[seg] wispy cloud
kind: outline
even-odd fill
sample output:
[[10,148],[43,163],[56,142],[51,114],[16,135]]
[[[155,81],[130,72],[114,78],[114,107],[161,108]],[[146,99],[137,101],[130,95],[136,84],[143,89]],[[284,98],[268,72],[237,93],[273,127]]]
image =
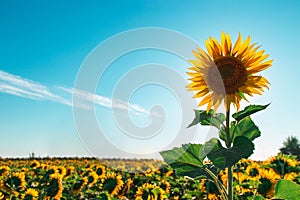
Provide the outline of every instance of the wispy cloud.
[[[147,110],[138,104],[134,104],[128,103],[122,100],[105,97],[99,95],[84,91],[72,88],[63,87],[61,86],[49,88],[42,84],[22,77],[5,72],[0,70],[0,92],[9,94],[25,98],[36,100],[46,100],[55,102],[63,104],[70,106],[74,106],[85,109],[91,109],[91,103],[94,103],[99,106],[133,112],[137,114],[150,114]],[[71,95],[75,95],[77,100],[76,105],[72,103]],[[152,113],[152,115],[159,116],[159,113]]]
[[91,105],[91,103],[95,103],[97,105],[108,108],[111,108],[123,110],[134,112],[137,114],[149,114],[149,112],[145,109],[139,105],[135,104],[128,103],[122,100],[113,98],[109,98],[105,97],[92,93],[81,90],[62,87],[58,87],[59,89],[69,93],[75,96],[77,101],[72,103],[76,104],[78,104],[73,106],[77,106],[80,107],[83,105]]

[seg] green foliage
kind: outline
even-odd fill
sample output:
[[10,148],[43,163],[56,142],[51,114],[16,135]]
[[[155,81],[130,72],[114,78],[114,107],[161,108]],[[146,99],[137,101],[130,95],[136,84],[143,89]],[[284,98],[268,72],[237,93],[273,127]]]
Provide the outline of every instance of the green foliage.
[[300,143],[297,137],[293,136],[289,136],[283,143],[283,147],[281,149],[280,147],[280,152],[284,154],[293,155],[297,156],[297,159],[300,160]]
[[234,135],[233,138],[240,136],[244,136],[253,141],[253,140],[261,135],[261,133],[259,129],[252,120],[249,116],[247,116],[235,126],[231,127],[232,131],[234,131]]
[[188,128],[192,126],[196,125],[200,123],[202,125],[210,125],[214,126],[219,129],[221,125],[225,120],[225,115],[222,113],[217,113],[216,115],[212,109],[207,113],[206,110],[194,110],[195,114],[195,117],[193,121],[188,127]]
[[300,198],[300,185],[299,185],[292,181],[288,180],[279,180],[275,188],[275,195],[274,197],[278,199],[296,200],[299,200]]
[[253,200],[264,200],[264,197],[259,195],[260,196],[255,196]]
[[176,170],[176,174],[181,175],[186,175],[191,177],[195,177],[199,175],[199,171],[203,166],[203,161],[205,157],[205,156],[202,152],[202,145],[200,144],[186,144],[181,146],[180,148],[176,147],[170,150],[160,152],[160,153],[164,159],[165,162],[169,164],[172,168]]
[[245,109],[234,114],[231,116],[237,121],[239,121],[248,116],[250,116],[250,115],[265,109],[271,104],[266,104],[268,105],[250,105],[245,108]]
[[[241,136],[237,136],[233,142],[233,146],[229,148],[224,148],[219,140],[215,139],[213,139],[207,142],[204,146],[205,152],[207,152],[207,157],[212,161],[215,166],[221,169],[232,166],[233,165],[238,162],[241,158],[247,158],[252,154],[254,149],[254,145],[251,140],[250,141],[247,137]],[[210,149],[210,152],[207,151]]]
[[[211,178],[216,187],[223,199],[232,199],[232,172],[228,171],[228,189],[227,191],[214,173],[210,171],[207,165],[203,165],[203,160],[207,157],[213,164],[216,168],[220,169],[229,168],[234,165],[243,158],[247,158],[253,154],[254,148],[253,140],[261,135],[261,133],[259,129],[251,119],[250,115],[265,109],[270,105],[252,105],[248,106],[243,110],[232,115],[234,120],[230,122],[230,111],[226,112],[226,116],[221,113],[215,113],[212,109],[207,112],[206,110],[195,110],[195,117],[191,124],[188,127],[200,124],[206,126],[210,125],[216,127],[219,131],[219,139],[214,138],[210,140],[203,145],[189,144],[191,145],[184,145],[180,148],[174,148],[171,150],[160,152],[165,161],[175,170],[177,175],[186,175],[194,178],[200,175],[206,175],[206,177]],[[258,193],[263,194],[269,190],[272,185],[261,184],[257,191]],[[224,148],[220,140],[224,141],[226,145]],[[262,196],[256,196],[256,200],[262,199]],[[254,198],[253,194],[244,194],[249,195]],[[249,197],[243,196],[244,199]],[[207,173],[202,173],[204,171]]]

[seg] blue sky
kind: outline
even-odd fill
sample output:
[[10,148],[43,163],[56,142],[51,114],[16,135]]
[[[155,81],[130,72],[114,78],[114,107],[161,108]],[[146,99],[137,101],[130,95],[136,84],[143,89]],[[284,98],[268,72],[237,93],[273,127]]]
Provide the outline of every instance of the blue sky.
[[[300,65],[299,36],[300,28],[296,21],[300,18],[299,3],[292,1],[189,1],[90,1],[86,3],[79,1],[0,1],[0,135],[0,157],[28,156],[31,151],[41,156],[80,156],[97,155],[106,157],[121,155],[105,153],[105,146],[93,148],[86,144],[84,133],[79,133],[74,119],[71,93],[83,63],[97,46],[111,37],[122,32],[137,28],[156,27],[171,29],[185,35],[198,43],[204,49],[204,40],[211,36],[219,38],[222,30],[231,34],[234,41],[240,31],[244,37],[251,35],[252,42],[258,42],[274,61],[273,67],[261,73],[271,81],[270,90],[260,97],[250,98],[251,102],[257,104],[273,103],[267,110],[254,116],[255,121],[262,131],[262,136],[255,141],[256,147],[253,159],[263,159],[276,154],[284,139],[291,134],[300,137],[298,125],[300,108],[297,104],[300,99],[298,92]],[[185,60],[167,52],[148,49],[144,49],[121,56],[110,65],[101,78],[95,92],[99,100],[95,107],[95,114],[107,137],[118,148],[129,150],[124,156],[133,156],[150,157],[157,154],[146,154],[158,150],[171,142],[179,127],[181,116],[180,99],[166,87],[156,83],[144,85],[132,92],[129,102],[113,96],[117,83],[139,66],[152,63],[165,65],[186,79],[185,71],[189,65]],[[153,141],[148,138],[148,143],[122,140],[117,133],[119,131],[112,116],[112,99],[116,102],[117,116],[126,116],[126,108],[131,107],[130,117],[137,126],[145,127],[154,120],[147,114],[153,105],[160,105],[165,109],[166,119],[162,136]],[[214,135],[212,130],[199,127],[195,141],[203,142]],[[91,94],[86,91],[80,91],[88,98]],[[118,47],[112,46],[110,50],[114,52]],[[193,117],[191,110],[191,115],[182,117],[189,119]],[[89,150],[92,149],[99,150],[99,154]],[[89,99],[84,99],[84,103],[90,104]],[[147,75],[135,78],[146,79]],[[86,109],[77,105],[75,109]],[[162,118],[159,114],[151,117]],[[168,73],[164,77],[168,80]],[[188,142],[189,137],[184,142]]]

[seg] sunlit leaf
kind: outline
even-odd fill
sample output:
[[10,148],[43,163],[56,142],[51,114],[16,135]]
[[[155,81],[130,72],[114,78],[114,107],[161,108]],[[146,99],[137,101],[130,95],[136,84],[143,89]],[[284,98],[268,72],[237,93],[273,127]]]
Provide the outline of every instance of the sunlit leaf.
[[217,113],[216,115],[212,109],[207,113],[206,110],[194,110],[195,113],[195,117],[193,121],[188,127],[190,127],[198,124],[205,125],[210,125],[214,126],[218,128],[220,128],[221,124],[225,121],[225,115],[222,113]]
[[215,166],[221,169],[232,166],[233,165],[238,162],[241,158],[247,158],[252,154],[254,149],[254,145],[251,140],[250,141],[247,137],[241,136],[237,136],[239,137],[236,137],[231,148],[224,148],[218,139],[213,139],[209,141],[204,145],[204,149],[207,149],[206,145],[208,145],[210,151],[207,155],[210,160],[212,161]]
[[160,152],[160,153],[164,159],[164,161],[170,165],[176,172],[176,174],[180,175],[184,175],[192,177],[196,177],[196,176],[200,175],[200,170],[203,166],[203,161],[205,157],[202,150],[202,145],[200,144],[186,144],[181,147],[180,148],[176,147],[170,150],[168,150]]
[[274,198],[280,199],[295,200],[299,200],[300,198],[300,185],[299,185],[292,181],[288,180],[279,180],[275,187],[275,194]]
[[248,106],[243,110],[233,114],[232,116],[235,120],[239,121],[248,116],[250,116],[250,115],[265,109],[266,108],[271,104],[266,104],[268,105],[250,105]]
[[249,116],[240,121],[240,122],[235,128],[233,127],[232,126],[231,131],[235,130],[234,134],[234,138],[240,136],[244,136],[253,141],[253,140],[261,135],[261,133],[259,129],[254,123],[250,117]]

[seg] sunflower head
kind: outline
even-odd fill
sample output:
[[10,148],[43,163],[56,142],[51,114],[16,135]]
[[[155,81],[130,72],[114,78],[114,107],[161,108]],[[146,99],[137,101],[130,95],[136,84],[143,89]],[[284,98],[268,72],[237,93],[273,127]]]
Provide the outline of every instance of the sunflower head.
[[274,195],[274,188],[277,182],[281,177],[271,168],[269,169],[261,169],[259,170],[261,175],[259,181],[260,182],[257,188],[257,192],[260,194],[264,195],[266,197],[273,197]]
[[101,186],[100,186],[103,191],[107,191],[111,196],[113,196],[117,195],[124,183],[121,175],[116,175],[116,174],[112,172],[113,173],[107,173],[107,175],[102,179],[102,183]]
[[193,81],[187,87],[188,89],[196,92],[193,98],[202,98],[202,101],[200,101],[199,106],[207,104],[207,110],[208,112],[213,105],[215,110],[216,110],[224,99],[226,109],[229,109],[231,103],[235,105],[239,110],[241,98],[246,100],[245,94],[252,96],[255,94],[262,94],[265,88],[269,88],[269,83],[267,79],[261,76],[255,74],[266,69],[272,65],[272,60],[266,60],[269,55],[264,53],[264,50],[259,50],[259,46],[255,46],[256,44],[250,44],[250,37],[249,35],[245,41],[242,41],[242,37],[240,33],[233,47],[230,35],[223,32],[222,31],[220,44],[215,38],[210,38],[205,42],[208,53],[199,48],[195,51],[193,53],[197,60],[189,60],[193,66],[188,69],[192,71],[186,73],[192,77],[189,80]]
[[63,187],[62,182],[62,176],[58,173],[54,173],[50,175],[50,179],[47,185],[46,190],[46,196],[56,199],[60,199],[62,196]]
[[22,199],[27,200],[36,200],[38,196],[38,191],[32,188],[28,188],[24,194],[22,195]]
[[11,176],[6,180],[4,185],[7,186],[9,186],[9,188],[13,189],[19,192],[20,191],[24,189],[26,185],[25,174],[24,172],[13,172]]

